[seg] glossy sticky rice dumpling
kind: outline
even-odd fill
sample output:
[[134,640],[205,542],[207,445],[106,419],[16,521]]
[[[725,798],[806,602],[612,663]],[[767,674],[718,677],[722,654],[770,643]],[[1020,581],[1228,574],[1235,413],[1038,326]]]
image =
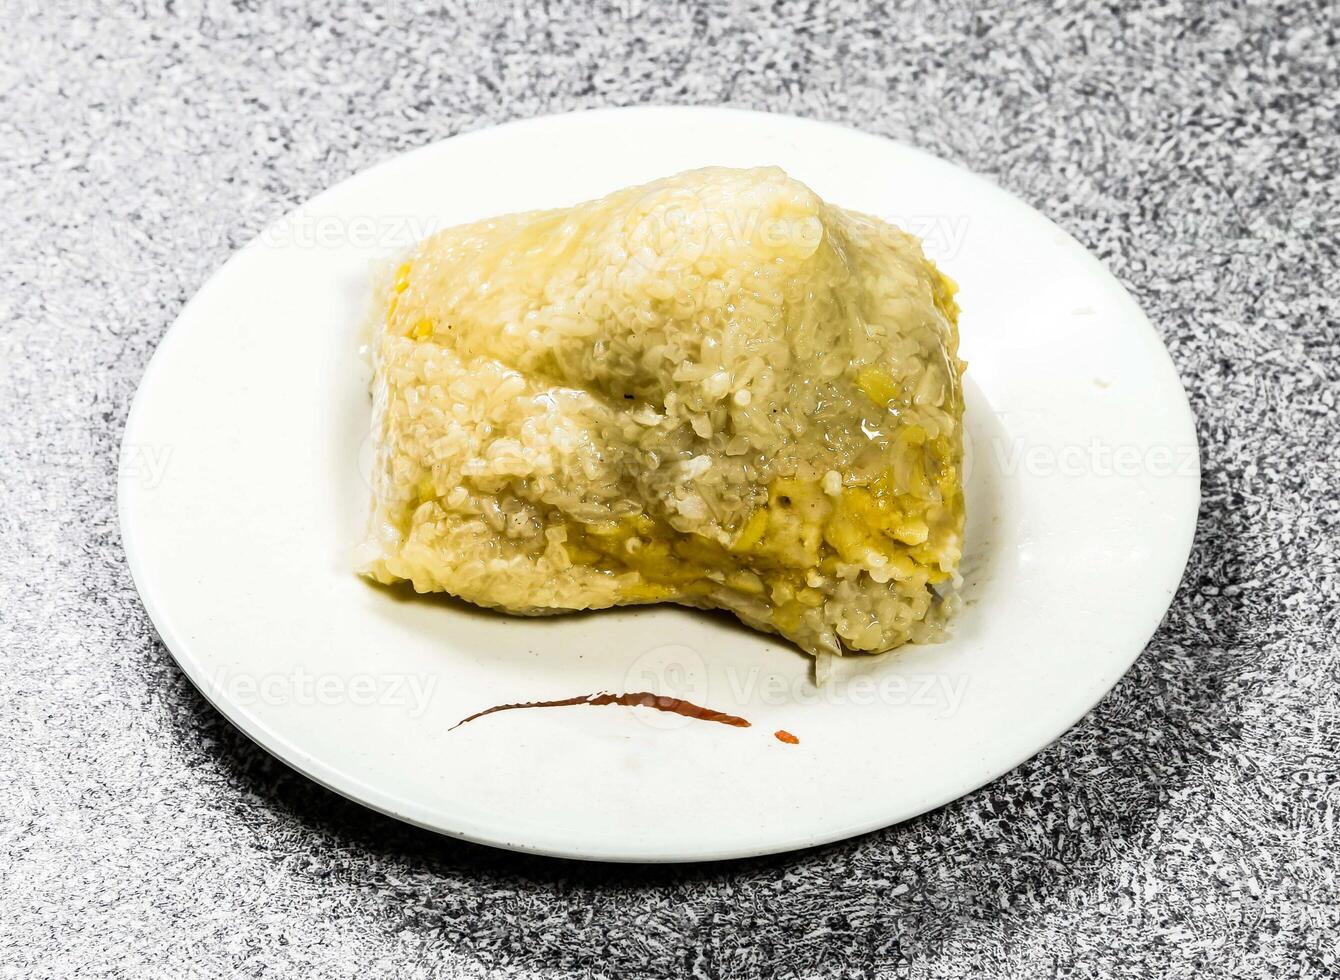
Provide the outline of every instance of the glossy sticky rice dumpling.
[[754,628],[780,633],[814,655],[883,650],[938,634],[962,547],[961,380],[953,284],[923,255],[917,239],[878,219],[832,206],[777,168],[690,171],[570,208],[505,216],[441,232],[420,243],[378,286],[373,331],[373,506],[359,570],[382,583],[409,582],[420,592],[444,591],[474,603],[529,615],[658,601],[727,609]]

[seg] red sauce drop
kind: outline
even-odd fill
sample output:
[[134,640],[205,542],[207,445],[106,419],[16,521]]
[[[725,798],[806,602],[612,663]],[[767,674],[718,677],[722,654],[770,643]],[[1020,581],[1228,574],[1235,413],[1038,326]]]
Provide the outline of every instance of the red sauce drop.
[[528,708],[556,707],[586,705],[598,706],[611,704],[646,707],[695,719],[719,723],[737,727],[751,727],[746,719],[692,703],[682,699],[645,692],[634,692],[622,694],[598,693],[557,700],[501,704],[480,711],[466,717],[452,726],[450,730],[487,715],[503,711]]
[[774,734],[777,739],[784,743],[794,745],[799,743],[799,738],[787,731],[783,730],[777,730]]

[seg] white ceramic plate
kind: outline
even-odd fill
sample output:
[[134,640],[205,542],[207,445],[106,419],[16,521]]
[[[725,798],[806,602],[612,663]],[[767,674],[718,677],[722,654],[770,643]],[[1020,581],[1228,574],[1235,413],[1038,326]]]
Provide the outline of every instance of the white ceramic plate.
[[[314,198],[239,253],[189,303],[156,352],[133,404],[123,446],[120,511],[130,569],[156,627],[183,669],[219,711],[264,747],[319,783],[385,813],[451,835],[510,848],[589,859],[674,861],[754,855],[827,842],[903,820],[971,791],[1027,759],[1077,721],[1116,682],[1150,639],[1178,584],[1194,530],[1200,480],[1191,414],[1164,347],[1130,296],[1083,248],[1048,220],[989,182],[909,147],[844,128],[794,118],[715,109],[607,110],[532,120],[457,137],[387,161]],[[824,691],[812,687],[810,660],[782,641],[747,631],[724,617],[661,606],[539,620],[504,617],[443,599],[409,597],[368,585],[349,571],[366,499],[367,372],[356,346],[369,266],[434,229],[503,212],[575,203],[633,183],[709,164],[779,164],[830,201],[892,219],[924,237],[928,251],[960,283],[970,446],[965,602],[951,642],[842,662]],[[495,704],[599,692],[653,689],[749,718],[752,728],[733,728],[633,707],[575,707],[503,712],[450,731],[462,716]],[[779,728],[799,736],[798,746],[773,738]]]

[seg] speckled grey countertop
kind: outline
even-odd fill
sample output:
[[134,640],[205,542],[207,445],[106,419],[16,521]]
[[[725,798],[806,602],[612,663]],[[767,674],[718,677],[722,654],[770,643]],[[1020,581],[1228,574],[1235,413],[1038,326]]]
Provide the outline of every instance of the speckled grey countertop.
[[[896,9],[822,0],[752,9],[628,0],[583,11],[552,4],[429,7],[405,1],[357,6],[19,0],[6,8],[0,75],[0,643],[0,976],[427,976],[492,972],[519,976],[1316,977],[1340,974],[1337,604],[1340,352],[1337,8],[1332,2],[942,5],[918,2]],[[810,852],[715,867],[604,867],[522,857],[442,839],[367,812],[292,774],[238,734],[195,693],[154,635],[126,571],[115,518],[116,450],[129,402],[150,353],[185,301],[232,251],[297,202],[393,152],[498,121],[581,107],[644,102],[724,103],[832,119],[913,142],[991,176],[1047,213],[1100,255],[1143,304],[1167,342],[1199,418],[1205,498],[1192,563],[1166,622],[1127,678],[1063,740],[999,782],[902,827]]]

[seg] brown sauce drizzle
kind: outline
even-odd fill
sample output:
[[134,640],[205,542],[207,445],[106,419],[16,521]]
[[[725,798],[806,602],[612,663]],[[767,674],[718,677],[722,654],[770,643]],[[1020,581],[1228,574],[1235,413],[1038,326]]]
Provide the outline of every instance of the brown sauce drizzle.
[[556,700],[500,704],[469,715],[450,727],[449,731],[486,715],[514,709],[590,705],[594,706],[611,705],[639,706],[681,715],[690,718],[738,727],[750,727],[750,722],[743,718],[698,705],[682,699],[645,692],[632,692],[623,694],[598,693]]
[[799,744],[799,738],[786,730],[779,730],[774,733],[774,737],[784,743],[794,745]]

